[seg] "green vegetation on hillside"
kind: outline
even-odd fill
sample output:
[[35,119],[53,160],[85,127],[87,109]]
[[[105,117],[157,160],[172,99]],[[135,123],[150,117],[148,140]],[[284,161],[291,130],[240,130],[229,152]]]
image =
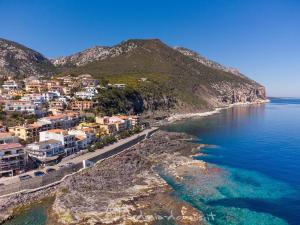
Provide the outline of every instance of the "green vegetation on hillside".
[[97,113],[101,113],[104,115],[111,115],[123,113],[142,113],[143,111],[143,101],[140,95],[137,91],[129,87],[124,89],[110,88],[102,90],[100,89],[96,99],[97,103],[97,107],[93,109]]
[[[212,88],[213,83],[226,82],[230,83],[232,87],[238,87],[242,84],[256,85],[252,81],[246,78],[237,76],[221,70],[211,68],[202,64],[187,56],[169,47],[158,40],[130,40],[119,45],[122,49],[130,43],[138,46],[132,50],[114,57],[109,57],[103,60],[95,61],[79,67],[72,67],[62,72],[61,75],[65,75],[70,74],[77,75],[85,73],[89,73],[99,80],[106,80],[110,83],[125,83],[131,88],[138,92],[143,99],[150,99],[150,102],[158,103],[158,105],[167,99],[174,98],[171,102],[177,101],[175,106],[185,108],[186,106],[200,109],[209,107],[211,103],[207,100],[213,96],[217,96],[216,90]],[[142,81],[143,77],[147,80]]]

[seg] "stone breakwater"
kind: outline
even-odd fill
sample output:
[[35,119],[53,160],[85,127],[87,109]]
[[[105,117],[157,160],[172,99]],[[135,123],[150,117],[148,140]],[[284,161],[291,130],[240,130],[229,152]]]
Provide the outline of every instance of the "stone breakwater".
[[206,164],[200,161],[193,160],[190,156],[200,145],[185,140],[192,138],[184,134],[174,133],[159,131],[148,139],[130,148],[122,153],[99,163],[87,170],[81,172],[67,179],[57,187],[35,193],[12,196],[1,200],[0,205],[0,210],[3,219],[8,218],[19,209],[29,204],[33,204],[45,198],[54,197],[54,202],[49,212],[48,225],[77,224],[142,224],[146,223],[151,224],[163,219],[167,220],[172,219],[178,224],[201,224],[203,214],[184,202],[176,198],[171,196],[172,189],[158,174],[157,168],[164,170],[182,180],[183,171],[190,169],[201,172],[206,170]]

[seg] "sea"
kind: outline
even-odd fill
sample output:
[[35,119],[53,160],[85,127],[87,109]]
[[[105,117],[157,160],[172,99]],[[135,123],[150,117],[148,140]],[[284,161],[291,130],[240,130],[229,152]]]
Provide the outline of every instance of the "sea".
[[[186,175],[183,180],[179,181],[167,174],[163,177],[174,189],[173,193],[174,197],[191,205],[203,213],[202,223],[216,225],[300,225],[300,99],[292,98],[270,98],[271,102],[264,104],[242,105],[222,110],[218,113],[206,117],[192,118],[175,122],[161,128],[173,132],[183,132],[195,136],[196,143],[204,143],[209,145],[194,156],[194,159],[206,161],[210,168],[218,168],[212,174],[194,173]],[[46,224],[46,205],[27,209],[4,225],[41,225]],[[166,224],[169,222],[165,221],[157,224]]]

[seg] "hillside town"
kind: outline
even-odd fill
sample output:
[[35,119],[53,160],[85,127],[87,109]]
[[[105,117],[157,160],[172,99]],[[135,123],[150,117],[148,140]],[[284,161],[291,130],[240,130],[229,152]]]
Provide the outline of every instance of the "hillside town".
[[99,90],[111,88],[120,89],[126,88],[126,84],[107,84],[103,86],[89,74],[84,74],[76,77],[70,75],[48,79],[44,79],[32,76],[18,82],[9,76],[2,82],[0,102],[1,108],[0,114],[1,118],[0,131],[0,177],[12,177],[33,169],[42,168],[59,163],[62,159],[71,155],[82,154],[93,151],[118,140],[139,132],[146,127],[141,123],[139,115],[111,115],[95,114],[93,109],[97,107],[98,102],[96,97]]

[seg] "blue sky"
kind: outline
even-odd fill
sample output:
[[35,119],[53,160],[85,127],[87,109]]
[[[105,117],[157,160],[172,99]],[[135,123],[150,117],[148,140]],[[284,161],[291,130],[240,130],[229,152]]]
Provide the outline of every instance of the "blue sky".
[[114,45],[125,39],[136,38],[159,38],[171,46],[179,45],[190,48],[208,57],[225,65],[239,68],[242,72],[266,86],[269,96],[300,96],[300,1],[296,0],[190,0],[182,1],[170,0],[144,0],[104,0],[68,0],[0,0],[0,37],[16,41],[40,52],[48,57],[67,55],[95,45]]

